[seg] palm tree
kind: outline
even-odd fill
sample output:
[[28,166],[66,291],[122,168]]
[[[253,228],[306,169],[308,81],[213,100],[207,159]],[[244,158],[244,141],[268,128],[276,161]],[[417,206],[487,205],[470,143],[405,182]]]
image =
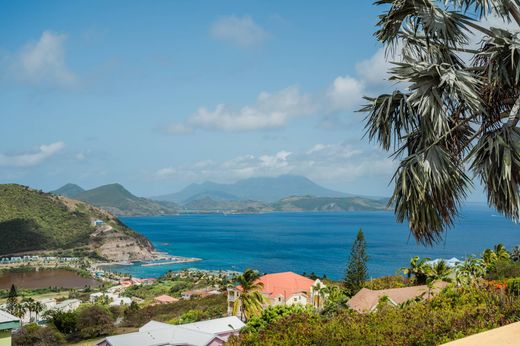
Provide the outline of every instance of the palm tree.
[[493,269],[495,265],[499,261],[506,261],[510,260],[510,255],[503,244],[496,244],[493,249],[489,249],[489,248],[484,251],[482,255],[482,259],[488,271]]
[[325,297],[328,291],[326,286],[322,283],[319,281],[314,285],[312,286],[313,298],[313,305],[315,306],[317,310],[321,310],[323,308],[323,304],[325,299]]
[[421,258],[418,256],[414,256],[410,261],[410,265],[407,269],[406,267],[401,268],[401,272],[406,275],[409,280],[413,274],[416,284],[422,284],[426,283],[427,276],[427,272],[429,268],[427,262],[430,261],[430,258]]
[[239,298],[235,302],[233,308],[233,314],[236,315],[240,312],[241,319],[245,320],[249,320],[251,317],[260,315],[263,310],[263,305],[265,304],[266,300],[264,296],[261,292],[263,285],[259,280],[259,275],[257,271],[250,269],[246,269],[243,274],[239,275],[237,278],[241,290]]
[[38,317],[41,312],[45,309],[45,307],[41,302],[37,301],[35,301],[32,308],[35,313],[35,322],[38,322]]
[[[368,104],[361,110],[367,113],[366,128],[369,139],[378,143],[384,150],[392,152],[400,162],[393,178],[395,186],[389,205],[395,206],[396,219],[400,222],[408,221],[411,232],[419,242],[430,244],[441,239],[444,231],[453,223],[460,206],[472,185],[470,174],[481,181],[486,191],[489,204],[507,217],[516,221],[520,220],[520,132],[518,126],[520,118],[520,41],[516,32],[520,26],[519,0],[378,0],[374,3],[385,8],[379,18],[376,38],[388,48],[389,56],[394,52],[399,59],[389,71],[390,80],[396,82],[396,90],[392,93],[366,98]],[[492,16],[510,24],[510,30],[491,27],[481,19],[486,16]],[[471,38],[475,32],[480,41],[477,46]]]
[[451,281],[450,276],[452,272],[451,268],[449,268],[447,264],[444,260],[442,260],[438,261],[429,267],[426,274],[427,274],[427,282],[433,283],[433,282],[438,280],[447,281]]
[[12,314],[20,319],[21,324],[23,324],[23,318],[25,314],[27,309],[24,303],[18,303],[14,305],[13,309]]
[[455,275],[456,281],[458,285],[465,285],[473,283],[476,279],[484,276],[486,272],[484,261],[481,259],[470,256],[461,264],[456,268]]
[[33,320],[32,319],[32,314],[35,302],[33,298],[28,298],[24,300],[23,299],[22,303],[26,310],[27,311],[29,312],[29,321]]

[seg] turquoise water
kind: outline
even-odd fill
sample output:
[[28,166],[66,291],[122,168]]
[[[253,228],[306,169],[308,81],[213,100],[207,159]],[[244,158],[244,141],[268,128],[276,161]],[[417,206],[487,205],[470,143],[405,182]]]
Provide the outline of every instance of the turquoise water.
[[347,257],[358,229],[362,228],[365,234],[369,259],[369,274],[373,277],[393,274],[408,263],[410,258],[416,255],[437,258],[464,257],[468,255],[481,253],[485,248],[501,242],[509,248],[520,243],[520,227],[482,205],[469,205],[464,208],[455,226],[448,231],[443,242],[432,247],[426,247],[416,244],[405,225],[395,223],[393,212],[298,213],[281,213],[242,215],[193,215],[121,218],[127,225],[149,238],[158,250],[181,256],[203,258],[201,262],[150,267],[134,266],[113,266],[113,270],[128,272],[137,277],[157,277],[169,269],[176,270],[184,268],[243,270],[249,266],[264,272],[290,271],[323,274],[333,278],[342,278]]

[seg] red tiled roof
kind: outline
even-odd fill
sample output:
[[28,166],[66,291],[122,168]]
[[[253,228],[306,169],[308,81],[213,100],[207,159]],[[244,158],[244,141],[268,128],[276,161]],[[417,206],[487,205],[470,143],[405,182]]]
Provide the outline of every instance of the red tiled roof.
[[[271,298],[274,298],[281,295],[287,298],[296,293],[305,292],[309,295],[312,284],[314,286],[315,281],[292,272],[284,272],[282,273],[276,273],[264,275],[259,278],[259,282],[263,283],[262,293],[263,293]],[[237,290],[241,290],[241,286],[236,286]]]

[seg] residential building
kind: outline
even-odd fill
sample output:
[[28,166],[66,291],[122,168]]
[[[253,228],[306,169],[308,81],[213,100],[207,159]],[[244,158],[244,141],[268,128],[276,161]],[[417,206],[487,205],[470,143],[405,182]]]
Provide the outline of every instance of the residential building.
[[179,299],[172,297],[168,295],[162,295],[154,298],[154,303],[158,305],[164,304],[168,304],[173,303],[178,301]]
[[[273,305],[292,305],[296,304],[305,305],[311,305],[317,308],[321,307],[325,298],[318,288],[324,288],[325,286],[319,279],[313,280],[298,274],[291,272],[283,272],[264,275],[259,278],[259,282],[263,284],[261,292],[265,297],[267,302],[266,306]],[[239,300],[242,290],[241,285],[228,289],[228,314],[231,315],[236,301]],[[239,306],[237,315],[240,316],[241,314]],[[320,295],[322,299],[315,299]]]
[[128,297],[123,297],[118,294],[107,292],[109,293],[98,292],[90,295],[90,299],[89,297],[90,302],[105,302],[110,306],[114,306],[129,305],[132,303],[132,299]]
[[220,346],[225,344],[231,335],[237,335],[241,329],[246,325],[235,316],[216,319],[180,325],[173,325],[161,322],[151,321],[140,328],[138,332],[107,337],[97,343],[96,346],[145,346],[168,345],[210,346]]
[[11,336],[12,330],[17,329],[20,325],[20,319],[6,312],[7,311],[0,310],[0,346],[11,346]]
[[429,299],[448,284],[445,282],[439,281],[434,283],[432,288],[425,285],[379,290],[374,290],[363,288],[347,302],[347,305],[354,310],[360,313],[366,313],[375,311],[380,303],[383,302],[395,306],[402,304],[415,299]]

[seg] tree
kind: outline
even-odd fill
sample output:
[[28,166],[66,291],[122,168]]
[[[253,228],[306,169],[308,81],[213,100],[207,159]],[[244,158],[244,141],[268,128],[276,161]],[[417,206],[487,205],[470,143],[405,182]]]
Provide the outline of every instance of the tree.
[[110,312],[106,306],[98,305],[90,305],[92,306],[87,306],[79,310],[76,323],[79,334],[84,338],[91,338],[111,334],[114,329],[114,322]]
[[455,276],[456,281],[458,285],[466,285],[474,283],[477,278],[483,277],[486,273],[486,269],[483,260],[481,259],[470,256],[461,264],[456,267]]
[[510,255],[510,259],[515,262],[520,262],[520,246],[516,246],[511,250]]
[[489,249],[489,248],[484,251],[482,255],[482,259],[488,271],[492,271],[494,267],[498,261],[510,261],[510,256],[503,244],[496,244],[493,249]]
[[427,276],[427,281],[428,283],[432,283],[438,280],[447,281],[451,281],[450,274],[451,276],[452,271],[451,269],[444,260],[439,260],[441,261],[438,261],[434,264],[430,266],[426,272]]
[[319,281],[311,287],[313,295],[313,305],[317,310],[321,310],[324,306],[324,303],[327,292],[327,287]]
[[55,329],[51,327],[41,327],[36,324],[32,323],[21,328],[13,334],[12,342],[14,346],[30,346],[34,345],[43,346],[56,346],[65,344],[65,340],[63,335]]
[[259,276],[258,272],[252,269],[246,269],[243,274],[242,274],[237,277],[237,281],[240,286],[240,295],[233,305],[233,314],[238,316],[238,312],[243,320],[249,320],[252,316],[257,316],[261,314],[266,300],[261,291],[263,287],[263,283],[259,281]]
[[431,258],[422,258],[422,260],[419,256],[415,256],[410,260],[410,264],[408,268],[403,267],[400,271],[405,275],[406,275],[408,279],[412,279],[411,278],[413,274],[415,283],[420,285],[426,283],[427,279],[427,274],[429,267],[427,263]]
[[[420,243],[429,244],[442,239],[444,230],[452,225],[455,217],[472,184],[468,169],[480,180],[486,191],[489,205],[514,221],[520,221],[520,130],[517,126],[520,118],[520,37],[516,31],[484,26],[482,18],[491,14],[518,27],[520,23],[519,0],[379,0],[374,3],[386,8],[379,18],[376,38],[387,47],[387,52],[397,52],[400,58],[389,71],[391,81],[400,82],[401,89],[389,94],[364,98],[369,102],[360,110],[367,113],[366,122],[367,136],[401,161],[393,178],[395,186],[389,205],[395,206],[396,219],[400,222],[408,221],[411,232]],[[471,33],[476,33],[480,43],[473,43]]]
[[15,307],[17,305],[18,301],[18,294],[16,288],[14,284],[12,284],[9,292],[6,304],[6,310],[13,315]]
[[40,302],[38,301],[34,301],[32,305],[32,311],[35,312],[35,319],[36,323],[38,321],[38,317],[40,313],[44,310],[45,306]]
[[359,229],[349,257],[344,280],[344,285],[349,294],[354,295],[362,288],[364,283],[368,279],[367,266],[368,257],[366,253],[366,243],[362,229]]
[[44,317],[60,332],[64,334],[74,334],[77,330],[77,315],[76,311],[71,311],[65,312],[61,310],[49,310],[44,313]]

